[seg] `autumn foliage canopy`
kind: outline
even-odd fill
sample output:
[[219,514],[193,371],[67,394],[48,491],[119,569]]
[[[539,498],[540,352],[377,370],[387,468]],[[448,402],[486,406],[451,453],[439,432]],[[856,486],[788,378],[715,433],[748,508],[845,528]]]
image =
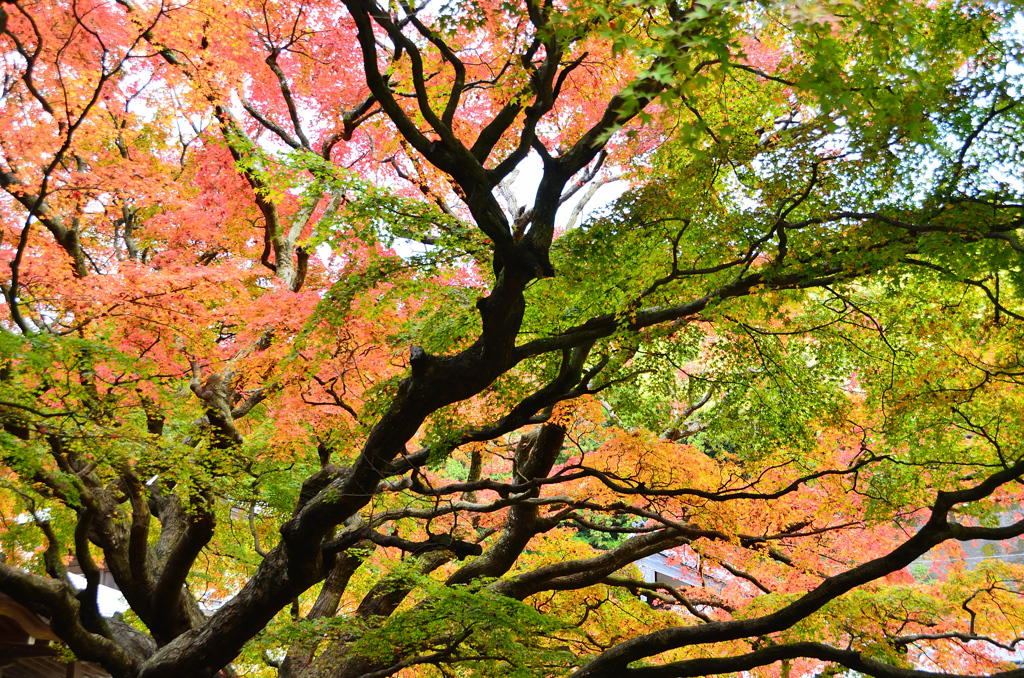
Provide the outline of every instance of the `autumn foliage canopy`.
[[[1010,556],[1024,530],[1024,222],[1021,5],[970,0],[436,0],[4,0],[0,5],[0,593],[49,620],[64,656],[97,663],[116,678],[476,676],[666,678],[736,673],[789,677],[857,672],[882,678],[952,674],[1012,676],[1024,630],[1023,567]],[[114,580],[130,609],[108,618],[96,603],[103,577]],[[650,582],[635,563],[654,557],[679,575]]]

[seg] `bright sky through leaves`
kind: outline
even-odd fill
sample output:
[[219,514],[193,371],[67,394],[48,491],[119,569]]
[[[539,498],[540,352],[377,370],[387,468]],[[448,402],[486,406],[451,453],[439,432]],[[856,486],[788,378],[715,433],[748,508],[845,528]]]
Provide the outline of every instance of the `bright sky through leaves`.
[[[1018,675],[1009,662],[1024,635],[1019,548],[1024,454],[1022,110],[1020,5],[1011,2],[844,0],[691,2],[577,0],[376,4],[373,0],[193,0],[188,3],[16,0],[0,4],[0,553],[0,594],[50,622],[62,655],[96,663],[116,678],[247,676],[286,678],[484,677],[671,678],[733,674],[789,678],[859,673],[879,678]],[[645,580],[636,564],[649,557],[676,568],[675,582]],[[129,610],[112,618],[101,582],[114,580]]]

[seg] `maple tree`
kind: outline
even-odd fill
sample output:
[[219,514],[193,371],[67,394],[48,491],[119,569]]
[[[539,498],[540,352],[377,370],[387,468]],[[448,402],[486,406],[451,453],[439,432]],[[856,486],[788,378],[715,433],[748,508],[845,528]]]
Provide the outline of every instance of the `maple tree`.
[[[464,675],[692,676],[747,671],[777,675],[859,672],[884,678],[940,673],[1018,675],[1008,664],[1021,638],[1020,565],[999,557],[966,567],[957,544],[977,539],[1009,544],[1022,533],[1020,420],[1021,140],[1018,5],[965,2],[509,2],[378,4],[369,0],[197,0],[189,2],[6,0],[0,6],[4,75],[0,123],[4,319],[0,322],[1,592],[47,618],[69,652],[124,677],[243,675],[315,676]],[[692,581],[643,582],[634,563],[661,553]],[[106,619],[96,603],[103,568],[114,578],[131,611]],[[585,215],[597,188],[616,179],[629,186],[619,198]]]

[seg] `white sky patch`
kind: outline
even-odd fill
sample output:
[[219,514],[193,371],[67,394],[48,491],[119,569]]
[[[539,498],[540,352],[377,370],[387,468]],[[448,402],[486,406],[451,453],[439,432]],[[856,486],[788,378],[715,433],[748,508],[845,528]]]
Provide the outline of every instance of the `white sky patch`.
[[[122,613],[128,610],[129,606],[120,592],[115,589],[104,585],[99,585],[97,593],[97,600],[100,613],[102,616],[108,618],[117,613]],[[77,588],[81,590],[86,588],[86,578],[81,575],[69,573],[68,576],[72,584]]]
[[[543,164],[541,158],[532,151],[513,173],[513,179],[508,186],[514,206],[505,199],[500,189],[495,189],[495,194],[499,202],[503,206],[511,224],[515,216],[511,211],[523,207],[528,209],[534,206],[537,190],[543,175]],[[586,204],[582,206],[574,227],[591,215],[617,200],[629,187],[628,181],[618,180],[599,186],[587,200],[587,185],[558,209],[555,222],[556,233],[565,231],[577,206],[586,198]],[[429,247],[418,242],[398,238],[392,246],[396,253],[403,258],[425,253]],[[317,253],[325,264],[330,260],[332,252],[327,244],[318,247]]]
[[[543,173],[543,161],[532,151],[518,167],[518,171],[511,185],[511,191],[518,205],[532,207]],[[590,215],[618,199],[629,188],[628,181],[618,180],[599,186],[583,208],[576,225]],[[556,231],[564,231],[576,206],[587,194],[586,186],[571,199],[559,207],[555,222]],[[499,196],[499,200],[504,204],[504,200]]]

